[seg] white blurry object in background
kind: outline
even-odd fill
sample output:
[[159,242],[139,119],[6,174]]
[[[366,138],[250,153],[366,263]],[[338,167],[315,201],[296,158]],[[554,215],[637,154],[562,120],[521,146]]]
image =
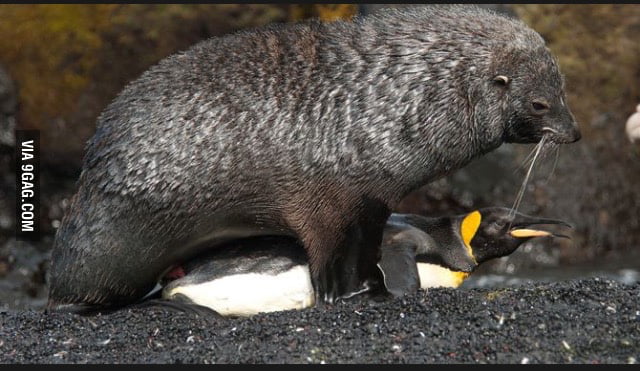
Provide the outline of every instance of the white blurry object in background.
[[636,108],[636,112],[633,113],[628,119],[626,123],[626,133],[629,139],[633,143],[637,142],[636,141],[640,142],[640,103]]

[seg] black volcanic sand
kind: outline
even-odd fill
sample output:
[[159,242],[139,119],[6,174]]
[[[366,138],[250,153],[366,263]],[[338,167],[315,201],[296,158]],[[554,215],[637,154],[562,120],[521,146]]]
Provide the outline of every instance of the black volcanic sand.
[[108,314],[85,317],[68,314],[45,314],[35,311],[0,313],[0,362],[5,363],[635,363],[640,357],[640,284],[626,285],[601,278],[595,278],[497,289],[433,289],[400,299],[381,302],[350,302],[328,307],[257,315],[250,318],[204,318],[159,307],[127,309]]

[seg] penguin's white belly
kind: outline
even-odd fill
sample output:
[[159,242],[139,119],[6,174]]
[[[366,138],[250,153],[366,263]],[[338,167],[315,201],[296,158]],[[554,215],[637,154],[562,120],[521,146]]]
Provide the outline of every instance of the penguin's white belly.
[[464,280],[468,275],[467,273],[451,271],[438,265],[425,263],[417,263],[418,270],[421,288],[425,289],[433,287],[447,287],[456,288],[461,285]]
[[209,307],[224,316],[250,316],[259,313],[308,308],[314,305],[315,297],[308,267],[298,265],[287,271],[275,275],[252,273],[225,276],[213,280],[195,284],[181,285],[163,293],[163,297],[168,299],[177,294],[182,294],[198,305]]

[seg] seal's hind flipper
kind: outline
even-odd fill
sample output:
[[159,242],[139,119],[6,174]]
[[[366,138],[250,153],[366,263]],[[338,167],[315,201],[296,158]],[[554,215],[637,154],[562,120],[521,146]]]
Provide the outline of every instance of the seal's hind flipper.
[[214,310],[208,307],[194,303],[187,298],[180,294],[177,294],[172,297],[172,300],[162,299],[150,299],[136,304],[131,308],[151,308],[156,307],[189,314],[209,321],[215,319],[225,318]]
[[106,314],[111,312],[115,310],[115,309],[103,306],[95,306],[88,304],[80,303],[58,304],[53,304],[49,303],[43,312],[46,315],[53,313],[68,313],[76,315],[87,316],[91,316],[101,314]]

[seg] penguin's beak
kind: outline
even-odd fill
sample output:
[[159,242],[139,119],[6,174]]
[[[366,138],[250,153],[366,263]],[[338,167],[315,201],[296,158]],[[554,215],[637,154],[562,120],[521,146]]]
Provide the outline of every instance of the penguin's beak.
[[512,237],[519,238],[520,238],[543,237],[552,235],[552,233],[547,231],[538,230],[532,229],[514,229],[509,232]]
[[570,239],[570,237],[566,235],[540,229],[531,228],[532,226],[539,225],[561,225],[570,228],[574,227],[570,224],[561,220],[552,219],[536,218],[528,216],[523,216],[521,217],[517,217],[512,224],[512,228],[509,232],[510,235],[515,238],[522,238],[545,237],[550,236]]

